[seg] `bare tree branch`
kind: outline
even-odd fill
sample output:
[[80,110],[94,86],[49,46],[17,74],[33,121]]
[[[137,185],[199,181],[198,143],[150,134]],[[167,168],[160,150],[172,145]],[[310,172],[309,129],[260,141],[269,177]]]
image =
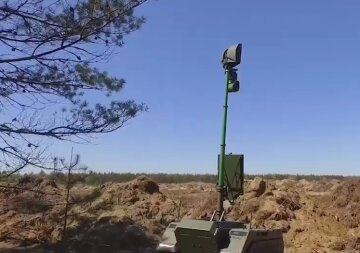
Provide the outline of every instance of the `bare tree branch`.
[[123,79],[109,76],[107,72],[94,68],[91,64],[108,59],[117,47],[122,47],[124,36],[138,30],[144,22],[144,17],[134,17],[134,9],[147,0],[79,0],[71,4],[63,0],[20,0],[0,3],[0,43],[5,51],[0,58],[0,113],[3,117],[0,123],[0,169],[7,171],[7,175],[13,174],[28,166],[46,169],[51,167],[43,156],[45,152],[40,146],[40,141],[48,138],[60,141],[70,141],[83,140],[95,134],[112,132],[122,127],[130,120],[148,108],[143,104],[138,104],[131,100],[121,101],[114,100],[106,104],[95,101],[88,103],[86,99],[88,92],[97,92],[105,96],[111,96],[121,91],[125,83]]

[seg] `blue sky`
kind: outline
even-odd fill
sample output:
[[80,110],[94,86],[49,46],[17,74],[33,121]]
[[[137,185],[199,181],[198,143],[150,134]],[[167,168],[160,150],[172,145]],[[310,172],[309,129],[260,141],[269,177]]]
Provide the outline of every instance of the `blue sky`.
[[216,158],[219,151],[224,90],[224,74],[220,63],[222,50],[233,44],[243,42],[243,55],[238,74],[241,85],[241,92],[230,94],[227,152],[245,154],[246,173],[302,173],[360,175],[360,169],[360,99],[360,15],[360,2],[355,0],[341,1],[288,1],[282,0],[264,1],[229,1],[152,0],[138,9],[137,13],[146,17],[147,21],[141,30],[127,37],[125,46],[108,62],[98,67],[127,80],[127,84],[119,98],[132,98],[149,106],[149,112],[141,115],[117,132],[102,136],[94,140],[95,145],[75,145],[70,143],[56,145],[54,151],[67,155],[72,145],[82,158],[82,162],[97,171],[135,172],[202,173],[216,173]]

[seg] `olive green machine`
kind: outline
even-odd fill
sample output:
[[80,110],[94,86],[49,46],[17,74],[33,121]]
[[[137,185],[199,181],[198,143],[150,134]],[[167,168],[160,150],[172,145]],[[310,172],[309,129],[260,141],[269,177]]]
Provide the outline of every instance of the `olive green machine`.
[[229,201],[232,205],[239,196],[243,195],[244,189],[244,156],[241,154],[226,154],[226,131],[229,93],[234,93],[239,91],[240,86],[235,67],[241,63],[242,44],[238,44],[228,48],[223,52],[222,63],[225,73],[225,97],[220,152],[218,156],[218,181],[216,186],[217,194],[217,205],[211,217],[206,219],[182,219],[181,221],[170,223],[163,234],[162,240],[157,247],[157,252],[188,253],[283,253],[284,249],[284,244],[281,230],[273,230],[254,228],[249,223],[234,221],[227,221],[224,208],[224,201]]

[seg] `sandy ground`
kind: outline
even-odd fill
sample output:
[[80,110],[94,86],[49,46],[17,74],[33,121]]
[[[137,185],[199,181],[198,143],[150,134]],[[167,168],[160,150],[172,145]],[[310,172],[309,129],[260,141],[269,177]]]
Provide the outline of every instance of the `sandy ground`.
[[[39,253],[44,252],[102,252],[152,252],[167,224],[185,217],[194,218],[209,217],[214,209],[216,201],[215,185],[202,183],[170,184],[159,184],[143,176],[135,180],[125,183],[107,183],[98,187],[82,185],[75,185],[71,191],[71,202],[65,243],[59,243],[63,240],[64,187],[53,182],[39,179],[26,179],[18,183],[15,187],[31,189],[36,192],[31,192],[20,189],[0,189],[0,252],[8,253],[27,252]],[[232,206],[227,206],[227,220],[250,221],[253,227],[280,228],[284,233],[286,253],[360,252],[360,181],[340,181],[334,180],[310,182],[305,180],[274,180],[264,181],[260,177],[246,183],[246,193]]]

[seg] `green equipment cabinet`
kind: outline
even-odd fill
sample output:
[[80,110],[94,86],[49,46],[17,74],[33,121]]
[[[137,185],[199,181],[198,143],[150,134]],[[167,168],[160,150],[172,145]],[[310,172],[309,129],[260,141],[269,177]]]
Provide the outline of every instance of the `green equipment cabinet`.
[[[227,154],[224,158],[224,174],[225,178],[224,182],[225,192],[225,198],[231,203],[241,195],[243,195],[244,189],[244,155],[236,154]],[[220,171],[220,154],[218,157],[218,171]]]

